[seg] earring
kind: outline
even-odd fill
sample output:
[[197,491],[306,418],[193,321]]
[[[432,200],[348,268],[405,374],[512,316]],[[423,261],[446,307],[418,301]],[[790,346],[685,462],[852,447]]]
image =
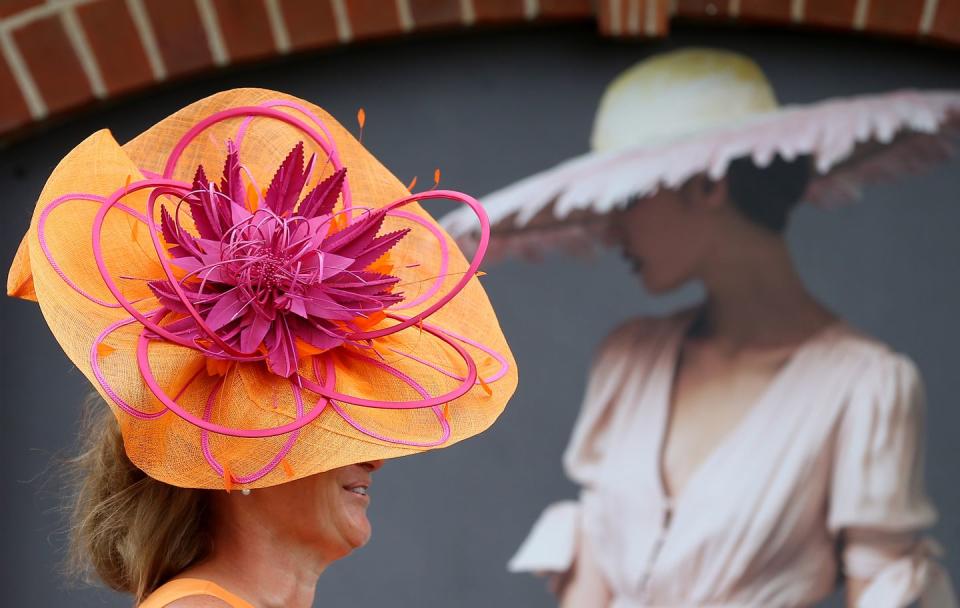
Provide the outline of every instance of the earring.
[[241,490],[241,494],[245,496],[249,496],[251,494],[251,490],[249,488],[245,488]]

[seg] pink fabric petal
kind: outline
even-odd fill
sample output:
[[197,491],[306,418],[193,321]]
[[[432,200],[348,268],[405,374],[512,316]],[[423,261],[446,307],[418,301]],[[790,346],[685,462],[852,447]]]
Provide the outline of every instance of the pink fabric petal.
[[338,276],[337,278],[327,282],[327,286],[336,288],[340,290],[347,290],[366,295],[385,294],[390,286],[397,284],[401,279],[390,275],[384,275],[377,273],[360,271],[355,273],[344,273]]
[[382,208],[363,216],[350,225],[326,239],[323,245],[324,251],[331,252],[350,257],[355,257],[367,247],[375,237],[382,225],[386,213]]
[[291,212],[296,204],[307,177],[303,170],[304,154],[302,142],[299,142],[288,155],[276,172],[268,188],[265,200],[266,206],[282,216]]
[[194,237],[178,226],[166,207],[161,206],[161,233],[165,241],[172,246],[167,249],[172,256],[181,257],[199,254],[199,248]]
[[239,159],[239,151],[233,141],[228,140],[227,145],[228,151],[223,170],[220,186],[220,191],[226,195],[231,201],[237,202],[241,202],[245,200],[245,195],[243,183],[241,176],[241,167]]
[[340,273],[353,265],[355,259],[331,253],[323,253],[323,271],[322,278],[325,279]]
[[383,235],[374,239],[370,244],[363,252],[358,254],[354,263],[351,268],[355,270],[362,270],[374,262],[382,256],[400,241],[405,236],[411,231],[407,228]]
[[192,185],[193,190],[196,194],[189,195],[183,199],[187,202],[196,230],[201,237],[215,239],[219,236],[214,229],[209,217],[203,207],[203,202],[200,198],[208,186],[208,181],[202,166],[198,166]]
[[305,196],[298,209],[298,213],[307,218],[311,218],[331,214],[341,192],[347,168],[342,168],[321,182]]
[[265,344],[268,350],[267,363],[271,372],[284,377],[290,377],[297,369],[297,356],[294,338],[290,331],[287,323],[283,318],[273,324],[273,331],[267,334]]
[[309,344],[319,349],[326,350],[340,346],[344,341],[343,336],[331,330],[318,325],[313,325],[305,321],[298,320],[291,325],[297,336]]
[[241,292],[237,289],[233,289],[220,295],[213,306],[207,314],[205,320],[207,324],[211,329],[216,330],[221,328],[235,320],[239,317],[241,312],[247,307],[248,302],[241,298]]
[[[166,280],[150,281],[148,286],[163,306],[174,312],[185,314],[188,313],[187,307]],[[195,303],[199,298],[198,294],[190,290],[189,286],[182,287],[188,303]]]
[[250,320],[245,326],[240,334],[240,350],[246,353],[253,352],[263,341],[274,320],[258,315],[254,314]]
[[315,287],[310,290],[305,300],[305,307],[308,315],[315,316],[322,319],[337,320],[350,320],[356,316],[352,309],[336,301],[320,287]]

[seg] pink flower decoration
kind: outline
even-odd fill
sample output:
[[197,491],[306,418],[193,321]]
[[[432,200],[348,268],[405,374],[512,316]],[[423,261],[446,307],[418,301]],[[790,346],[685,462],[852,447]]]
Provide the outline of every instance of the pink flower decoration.
[[[409,228],[378,236],[386,213],[385,209],[374,210],[349,221],[333,211],[342,189],[346,168],[336,171],[301,198],[301,194],[315,167],[316,155],[312,155],[304,168],[303,143],[298,143],[277,170],[262,200],[253,185],[244,186],[238,148],[230,141],[220,185],[208,181],[202,166],[197,168],[191,192],[183,196],[173,215],[164,206],[161,210],[161,230],[173,265],[187,273],[178,283],[185,296],[182,300],[168,280],[156,280],[148,283],[164,308],[179,318],[164,326],[168,331],[202,344],[210,356],[233,359],[228,353],[218,352],[197,320],[190,314],[184,300],[198,312],[207,330],[212,330],[225,344],[247,356],[262,355],[272,373],[290,378],[298,369],[298,342],[317,353],[349,343],[351,334],[360,331],[355,322],[372,316],[403,300],[403,295],[391,291],[400,279],[368,268],[409,232]],[[183,202],[196,233],[186,231],[181,221]]]

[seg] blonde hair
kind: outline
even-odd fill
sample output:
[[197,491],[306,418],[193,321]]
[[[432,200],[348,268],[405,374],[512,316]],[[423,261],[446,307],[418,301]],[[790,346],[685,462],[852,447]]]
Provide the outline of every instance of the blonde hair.
[[138,603],[172,577],[207,556],[211,547],[208,491],[175,487],[151,478],[134,466],[126,454],[118,424],[104,401],[96,394],[87,399],[85,420],[79,454],[67,462],[71,487],[68,572],[76,578],[91,582],[98,578],[112,589],[133,594]]

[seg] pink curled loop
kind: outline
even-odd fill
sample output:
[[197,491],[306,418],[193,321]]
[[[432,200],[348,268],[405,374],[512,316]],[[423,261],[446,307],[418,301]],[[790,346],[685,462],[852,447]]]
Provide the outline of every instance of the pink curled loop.
[[395,209],[420,200],[443,199],[458,201],[468,205],[477,216],[481,226],[481,230],[477,248],[467,270],[449,292],[423,311],[391,327],[365,332],[358,332],[349,336],[355,340],[372,339],[385,336],[419,323],[433,314],[456,296],[475,276],[482,261],[489,243],[490,233],[489,221],[481,204],[476,199],[460,192],[444,190],[436,190],[413,195],[392,203],[385,207],[388,213]]
[[[335,401],[330,400],[330,403],[334,410],[350,425],[355,429],[371,437],[385,442],[413,447],[429,448],[441,445],[447,441],[451,434],[451,429],[448,421],[439,406],[430,407],[441,426],[441,437],[435,441],[421,442],[411,441],[394,438],[381,434],[362,425],[353,418]],[[364,361],[395,376],[412,388],[425,399],[429,398],[429,392],[407,375],[380,361],[354,353],[349,353],[349,355]],[[327,378],[332,378],[335,384],[335,369],[328,358]],[[315,375],[319,378],[318,360],[314,358],[314,365]]]
[[[299,437],[300,428],[291,433],[278,453],[265,465],[253,473],[245,475],[233,476],[233,481],[242,484],[252,483],[262,478],[274,470],[283,460],[293,447]],[[222,466],[214,456],[209,444],[209,432],[201,429],[201,440],[202,452],[208,464],[219,476],[223,476],[225,472]],[[213,411],[213,404],[216,396],[222,388],[225,379],[221,379],[208,396],[204,412],[203,419],[209,421]],[[299,420],[304,414],[302,391],[296,384],[291,382],[290,386],[293,393],[296,406],[296,415]],[[321,413],[326,406],[322,399],[313,408]]]

